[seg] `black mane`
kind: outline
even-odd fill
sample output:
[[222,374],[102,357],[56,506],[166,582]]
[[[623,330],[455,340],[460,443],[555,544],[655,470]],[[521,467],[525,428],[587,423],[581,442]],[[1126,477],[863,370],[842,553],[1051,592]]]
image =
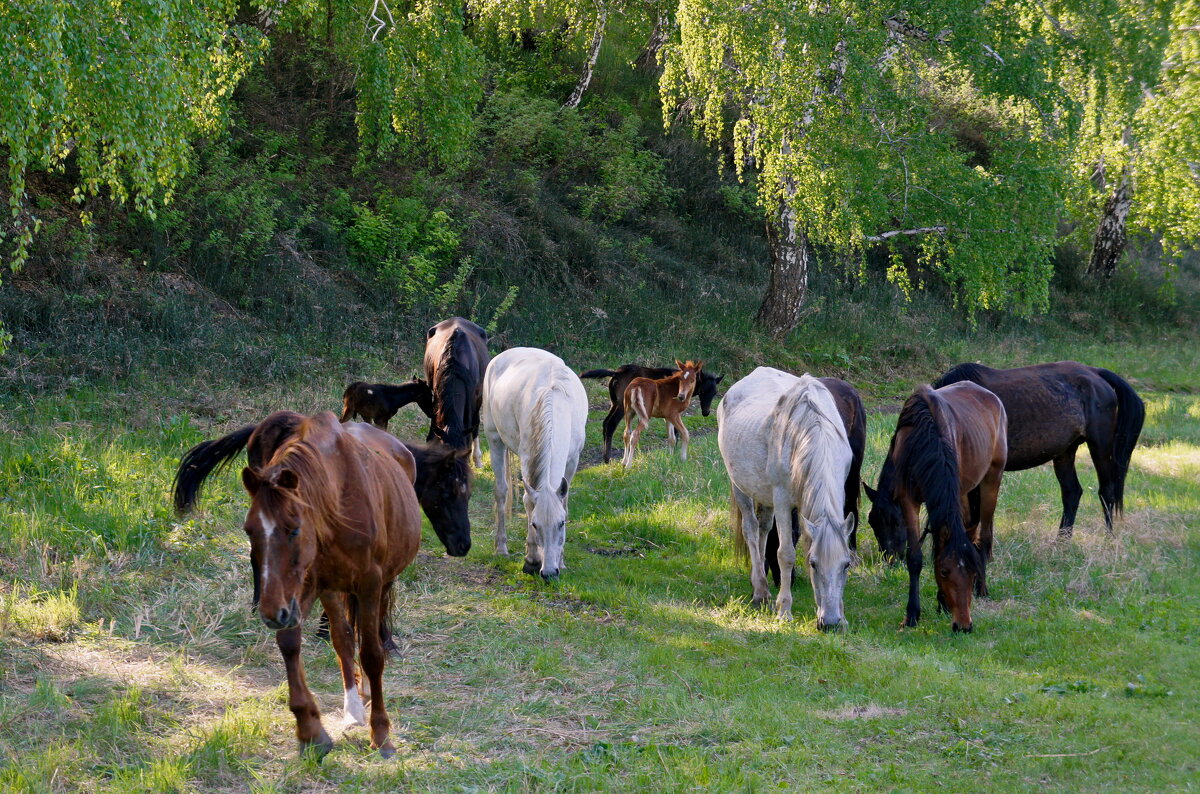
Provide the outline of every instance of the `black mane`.
[[991,369],[975,363],[961,363],[950,369],[931,385],[933,389],[938,389],[951,384],[964,381],[970,381],[982,385],[982,380]]

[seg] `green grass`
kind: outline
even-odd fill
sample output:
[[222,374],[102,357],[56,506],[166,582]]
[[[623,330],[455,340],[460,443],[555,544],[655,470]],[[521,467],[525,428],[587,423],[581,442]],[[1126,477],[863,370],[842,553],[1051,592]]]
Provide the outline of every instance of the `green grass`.
[[[796,621],[787,625],[749,608],[749,576],[731,557],[727,525],[728,486],[716,446],[715,418],[687,417],[694,436],[687,464],[669,455],[660,427],[643,436],[642,454],[628,473],[618,463],[584,469],[573,487],[564,576],[553,586],[520,574],[520,561],[492,555],[491,472],[479,473],[472,508],[476,544],[466,560],[445,559],[427,526],[419,560],[400,578],[397,615],[404,658],[391,660],[385,680],[399,759],[379,761],[361,729],[348,733],[321,765],[296,756],[280,661],[268,633],[249,609],[247,557],[240,529],[246,501],[232,472],[213,480],[195,517],[179,520],[168,511],[169,476],[183,448],[240,424],[240,418],[192,419],[189,411],[150,410],[133,385],[118,392],[83,390],[4,412],[11,431],[0,439],[0,784],[6,790],[180,791],[191,790],[634,790],[811,788],[923,790],[938,787],[1156,790],[1195,787],[1200,549],[1200,396],[1166,392],[1147,394],[1147,424],[1127,487],[1127,515],[1115,538],[1105,537],[1087,455],[1079,456],[1085,493],[1074,542],[1056,542],[1058,487],[1045,467],[1005,477],[989,599],[978,602],[975,634],[957,637],[934,610],[932,581],[923,581],[924,621],[916,630],[900,630],[907,574],[881,562],[868,529],[845,595],[850,631],[836,636],[816,633],[808,582],[796,585]],[[308,676],[332,730],[340,719],[339,677],[333,651],[314,641],[304,650]],[[247,419],[274,401],[311,411],[336,400],[313,385],[255,397],[242,405]],[[874,478],[895,416],[873,413],[865,473]],[[595,385],[586,459],[598,458],[601,389]],[[418,437],[420,424],[407,408],[396,431]],[[154,398],[159,409],[185,397],[170,393]]]

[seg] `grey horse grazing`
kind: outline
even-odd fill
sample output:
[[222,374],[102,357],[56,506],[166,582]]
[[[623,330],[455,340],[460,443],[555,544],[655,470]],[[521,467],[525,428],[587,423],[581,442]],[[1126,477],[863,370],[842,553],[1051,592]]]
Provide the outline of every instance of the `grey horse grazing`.
[[566,528],[568,493],[584,442],[588,403],[582,381],[557,356],[537,348],[511,348],[496,356],[486,370],[483,387],[482,424],[488,440],[495,479],[496,507],[496,552],[507,556],[506,522],[512,502],[507,473],[507,452],[511,450],[519,456],[525,491],[524,500],[528,522],[524,571],[554,580],[561,570]]
[[852,463],[852,452],[842,420],[827,386],[807,374],[799,377],[768,367],[759,367],[730,388],[718,408],[718,442],[732,485],[731,509],[735,542],[749,552],[754,604],[763,606],[769,598],[765,556],[772,515],[779,530],[780,587],[776,605],[780,619],[790,620],[792,604],[791,581],[797,553],[793,539],[798,517],[802,520],[808,568],[815,598],[818,627],[826,631],[844,626],[842,597],[852,557],[848,542],[855,520],[845,512],[845,482]]

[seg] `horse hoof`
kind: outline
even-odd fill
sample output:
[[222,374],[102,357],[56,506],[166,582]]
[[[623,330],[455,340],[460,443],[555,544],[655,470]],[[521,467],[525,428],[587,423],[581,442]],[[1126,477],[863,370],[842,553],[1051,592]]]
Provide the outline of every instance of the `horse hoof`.
[[396,756],[396,750],[390,741],[379,748],[379,754],[384,759],[390,759]]
[[310,743],[300,742],[300,753],[301,757],[310,758],[320,763],[324,758],[333,748],[333,742],[327,735],[323,735],[320,739]]
[[525,574],[532,575],[539,575],[541,570],[541,566],[539,562],[534,562],[526,559],[522,569]]

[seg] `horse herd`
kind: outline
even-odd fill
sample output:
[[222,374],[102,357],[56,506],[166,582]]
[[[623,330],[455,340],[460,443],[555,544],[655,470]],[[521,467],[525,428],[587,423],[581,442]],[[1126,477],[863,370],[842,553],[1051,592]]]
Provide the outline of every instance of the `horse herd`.
[[[605,463],[610,459],[614,431],[625,417],[623,463],[631,466],[640,434],[655,416],[668,420],[668,435],[686,461],[688,432],[680,417],[695,394],[707,416],[721,380],[690,359],[664,370],[628,365],[577,374],[549,351],[518,346],[489,359],[486,331],[464,318],[450,318],[428,329],[423,376],[401,385],[353,383],[344,391],[342,419],[327,411],[309,417],[284,410],[186,452],[175,475],[173,494],[180,512],[194,507],[203,481],[246,451],[242,480],[251,500],[244,527],[249,539],[255,605],[283,654],[300,747],[322,755],[333,746],[300,666],[301,622],[320,598],[343,676],[345,723],[367,725],[355,658],[356,643],[371,700],[370,741],[385,758],[394,754],[381,678],[392,635],[388,623],[394,578],[416,557],[423,511],[449,555],[464,556],[472,546],[467,506],[472,482],[470,458],[480,467],[479,430],[487,437],[495,481],[497,554],[508,555],[506,523],[511,507],[509,451],[519,459],[526,519],[524,571],[554,580],[562,571],[569,493],[583,447],[588,404],[581,378],[608,378],[612,407],[603,422]],[[1053,461],[1062,492],[1061,535],[1069,536],[1082,490],[1073,469],[1076,449],[1086,443],[1096,468],[1106,525],[1122,510],[1125,474],[1144,419],[1144,405],[1127,382],[1111,372],[1070,361],[1002,371],[966,363],[912,392],[901,411],[875,490],[864,485],[870,504],[868,522],[885,557],[906,560],[910,581],[905,626],[917,625],[923,538],[933,535],[933,562],[939,607],[950,612],[954,631],[971,631],[971,594],[985,595],[994,514],[1003,473]],[[776,612],[790,619],[796,550],[802,539],[820,629],[844,627],[843,590],[856,552],[861,468],[866,439],[866,414],[860,397],[848,382],[760,367],[732,385],[718,407],[718,443],[730,480],[734,542],[749,556],[754,604],[768,603],[768,571],[778,587]],[[413,402],[431,419],[426,445],[401,441],[385,431],[400,406]]]

